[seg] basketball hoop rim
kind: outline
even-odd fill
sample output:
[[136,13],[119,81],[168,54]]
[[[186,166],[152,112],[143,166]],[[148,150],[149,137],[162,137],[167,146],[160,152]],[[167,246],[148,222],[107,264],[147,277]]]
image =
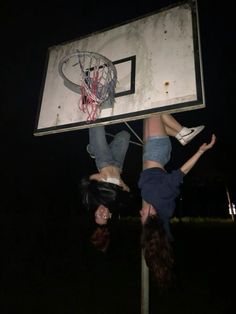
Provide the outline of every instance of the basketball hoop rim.
[[[104,56],[96,52],[82,51],[78,51],[76,52],[63,57],[59,62],[58,66],[58,70],[59,74],[62,78],[66,87],[67,85],[71,90],[75,91],[81,95],[82,93],[81,89],[85,87],[80,85],[79,85],[73,82],[64,74],[63,69],[63,64],[69,60],[71,58],[75,56],[84,55],[89,55],[87,56],[95,55],[100,58],[104,60],[112,70],[112,71],[114,74],[115,79],[117,79],[117,72],[116,68],[112,62],[112,61],[107,58]],[[85,82],[83,83],[87,85]]]

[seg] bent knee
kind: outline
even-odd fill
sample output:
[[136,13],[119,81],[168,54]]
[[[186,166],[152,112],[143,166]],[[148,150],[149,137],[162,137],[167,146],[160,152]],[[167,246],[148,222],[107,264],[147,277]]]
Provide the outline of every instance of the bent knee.
[[130,138],[130,133],[127,131],[123,130],[119,132],[119,135],[123,138],[129,140]]

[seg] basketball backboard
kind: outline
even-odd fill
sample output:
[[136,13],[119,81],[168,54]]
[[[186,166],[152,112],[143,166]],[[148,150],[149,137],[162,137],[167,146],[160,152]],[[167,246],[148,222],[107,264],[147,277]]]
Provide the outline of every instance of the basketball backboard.
[[[87,35],[81,38],[55,46],[49,48],[46,73],[36,122],[35,135],[42,135],[86,128],[101,124],[112,124],[124,121],[141,119],[157,112],[175,112],[191,110],[205,107],[198,20],[197,13],[197,6],[195,1],[187,1],[161,10],[111,28]],[[78,61],[74,60],[77,51],[82,51],[98,53],[112,61],[117,71],[117,82],[115,92],[115,102],[113,106],[106,105],[102,107],[99,116],[95,121],[88,123],[86,114],[79,109],[80,89],[75,87],[79,84],[76,65]],[[60,70],[63,66],[72,83],[68,84],[60,74]]]

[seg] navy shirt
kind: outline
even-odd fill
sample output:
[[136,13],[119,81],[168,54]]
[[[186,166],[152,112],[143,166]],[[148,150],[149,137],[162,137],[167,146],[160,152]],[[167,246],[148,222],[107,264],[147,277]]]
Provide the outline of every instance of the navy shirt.
[[138,185],[141,190],[141,195],[144,200],[155,208],[158,214],[162,220],[166,231],[170,239],[172,239],[169,224],[169,220],[172,216],[174,212],[175,208],[175,199],[179,196],[180,192],[180,185],[182,184],[183,180],[184,173],[179,169],[171,172],[167,172],[160,168],[157,167],[153,168],[148,168],[141,172],[139,181]]

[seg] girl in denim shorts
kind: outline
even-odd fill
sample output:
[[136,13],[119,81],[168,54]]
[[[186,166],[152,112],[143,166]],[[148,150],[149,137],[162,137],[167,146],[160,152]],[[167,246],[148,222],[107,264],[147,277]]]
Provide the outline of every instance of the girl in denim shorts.
[[183,181],[184,175],[188,173],[196,163],[204,152],[213,147],[216,140],[214,133],[209,144],[205,143],[201,145],[193,156],[180,168],[169,172],[165,171],[165,166],[171,158],[171,145],[170,136],[177,138],[182,145],[185,145],[193,139],[205,126],[201,126],[190,128],[182,127],[170,114],[158,114],[144,120],[144,140],[143,167],[138,184],[141,191],[143,202],[143,206],[140,212],[142,225],[142,246],[144,251],[144,255],[147,265],[162,288],[170,287],[173,282],[173,270],[174,264],[173,251],[171,243],[173,239],[170,228],[170,219],[173,215],[175,208],[175,201],[180,193],[180,187]]

